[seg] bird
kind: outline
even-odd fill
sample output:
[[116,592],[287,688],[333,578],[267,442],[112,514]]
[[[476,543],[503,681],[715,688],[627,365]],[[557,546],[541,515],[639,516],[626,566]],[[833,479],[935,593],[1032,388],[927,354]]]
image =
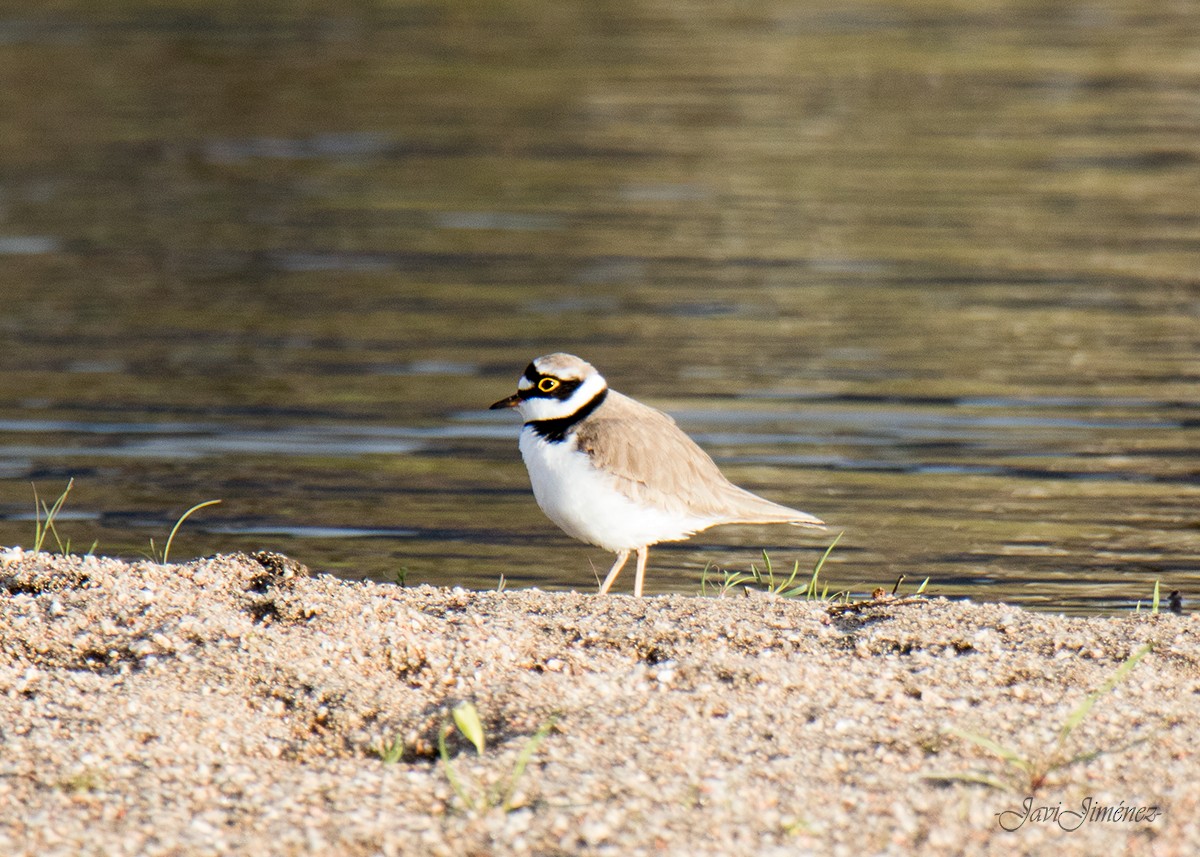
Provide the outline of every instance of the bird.
[[810,514],[769,501],[733,484],[723,475],[711,457],[683,432],[669,415],[610,388],[605,379],[590,363],[572,354],[557,352],[533,359],[517,382],[517,392],[490,405],[490,410],[515,408],[524,420],[518,443],[537,503],[548,518],[571,537],[617,555],[599,590],[601,596],[609,591],[632,552],[636,554],[635,598],[642,596],[649,547],[662,542],[682,541],[707,528],[724,524],[787,524],[824,530],[824,522]]

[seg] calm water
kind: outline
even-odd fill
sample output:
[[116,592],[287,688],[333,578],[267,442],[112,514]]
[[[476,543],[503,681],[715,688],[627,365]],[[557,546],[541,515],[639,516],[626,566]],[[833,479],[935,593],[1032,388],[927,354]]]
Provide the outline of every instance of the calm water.
[[253,13],[205,2],[63,2],[0,16],[0,544],[32,545],[34,490],[50,501],[74,478],[59,529],[75,549],[136,557],[158,546],[189,505],[220,498],[183,525],[173,558],[266,546],[334,574],[482,587],[592,587],[612,557],[562,536],[536,509],[516,448],[516,417],[483,409],[509,392],[531,356],[566,349],[592,360],[616,388],[670,411],[738,483],[829,520],[829,536],[778,528],[725,528],[652,551],[648,590],[696,592],[704,565],[745,571],[765,547],[777,563],[810,567],[838,530],[846,532],[825,568],[833,587],[864,593],[904,575],[938,593],[1073,612],[1113,611],[1148,603],[1155,582],[1200,600],[1200,108],[1195,59],[1200,15],[1185,4],[1077,3],[980,9],[929,3],[651,3],[357,4],[337,14],[304,4],[257,4]]

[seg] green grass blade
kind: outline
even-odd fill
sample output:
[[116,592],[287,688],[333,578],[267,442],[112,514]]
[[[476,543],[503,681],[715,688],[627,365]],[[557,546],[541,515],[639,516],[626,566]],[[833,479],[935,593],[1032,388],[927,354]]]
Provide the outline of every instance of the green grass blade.
[[1061,769],[1079,763],[1087,763],[1101,756],[1125,751],[1149,741],[1154,735],[1146,734],[1138,737],[1116,747],[1097,748],[1079,753],[1064,760],[1056,762],[1049,766],[1051,770]]
[[946,782],[959,782],[971,784],[985,785],[1000,791],[1014,791],[1012,785],[992,775],[982,772],[963,772],[933,771],[926,774],[922,774],[921,778],[926,780]]
[[452,710],[452,717],[460,732],[475,746],[478,755],[483,755],[485,748],[485,734],[478,711],[471,702],[462,702]]
[[218,499],[201,502],[195,505],[186,511],[177,521],[171,531],[163,550],[162,564],[167,564],[171,546],[174,538],[179,529],[187,518],[200,509],[218,504],[222,501]]
[[814,570],[814,575],[820,572],[825,562],[828,558],[834,548],[838,543],[844,534],[842,530],[834,539],[828,547],[818,562]]
[[439,753],[445,774],[452,789],[468,809],[472,810],[476,808],[474,801],[455,771],[450,761],[449,754],[445,741],[446,736],[451,729],[448,724],[439,729],[438,738],[438,745]]
[[1030,769],[1030,763],[1015,751],[1000,744],[987,736],[950,726],[946,731],[950,734],[968,741],[987,750],[1010,764],[1025,770]]
[[51,506],[47,507],[45,502],[41,500],[37,492],[36,485],[33,486],[35,501],[35,535],[34,552],[40,552],[47,536],[53,534],[61,549],[62,545],[55,528],[55,519],[61,510],[74,483],[74,479],[70,478],[66,487]]
[[530,761],[540,745],[546,739],[557,720],[557,717],[552,717],[541,726],[522,748],[510,776],[508,785],[501,805],[506,813],[512,808],[512,799]]
[[818,579],[821,571],[827,559],[844,534],[844,530],[838,534],[827,548],[815,566],[809,584],[808,591],[806,597],[811,601],[816,595],[816,591]]
[[1160,599],[1160,581],[1156,579],[1154,585],[1151,606],[1151,615],[1157,615],[1159,611]]
[[41,519],[42,503],[38,494],[36,484],[32,484],[35,501],[35,537],[33,547],[34,552],[39,552],[41,547],[42,539],[42,524]]
[[794,583],[799,571],[799,560],[797,559],[794,563],[793,570],[787,580],[780,584],[778,588],[775,591],[779,593],[784,593],[792,588],[792,584]]
[[760,582],[760,578],[746,573],[733,573],[732,575],[728,575],[721,588],[722,593],[750,583],[756,583]]
[[380,756],[381,760],[384,764],[394,764],[400,761],[403,756],[404,750],[404,744],[402,738],[398,737],[391,742],[382,746],[378,752]]
[[1072,731],[1080,725],[1100,698],[1111,691],[1119,682],[1125,678],[1145,655],[1153,649],[1153,643],[1146,643],[1124,660],[1117,669],[1101,687],[1087,696],[1084,700],[1070,715],[1064,723],[1058,739],[1060,745],[1066,740]]

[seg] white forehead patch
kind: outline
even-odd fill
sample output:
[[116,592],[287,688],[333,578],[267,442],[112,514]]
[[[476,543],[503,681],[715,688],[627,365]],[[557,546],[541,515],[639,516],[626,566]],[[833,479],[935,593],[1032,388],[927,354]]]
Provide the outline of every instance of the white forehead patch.
[[526,377],[523,376],[519,378],[517,384],[518,390],[525,391],[531,389],[533,386],[533,382]]

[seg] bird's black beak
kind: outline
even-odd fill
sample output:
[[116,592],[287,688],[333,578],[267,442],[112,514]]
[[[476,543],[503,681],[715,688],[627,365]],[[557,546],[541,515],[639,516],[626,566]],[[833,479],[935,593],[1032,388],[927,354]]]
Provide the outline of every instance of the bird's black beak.
[[521,400],[520,394],[514,394],[490,405],[489,409],[496,409],[517,407]]

